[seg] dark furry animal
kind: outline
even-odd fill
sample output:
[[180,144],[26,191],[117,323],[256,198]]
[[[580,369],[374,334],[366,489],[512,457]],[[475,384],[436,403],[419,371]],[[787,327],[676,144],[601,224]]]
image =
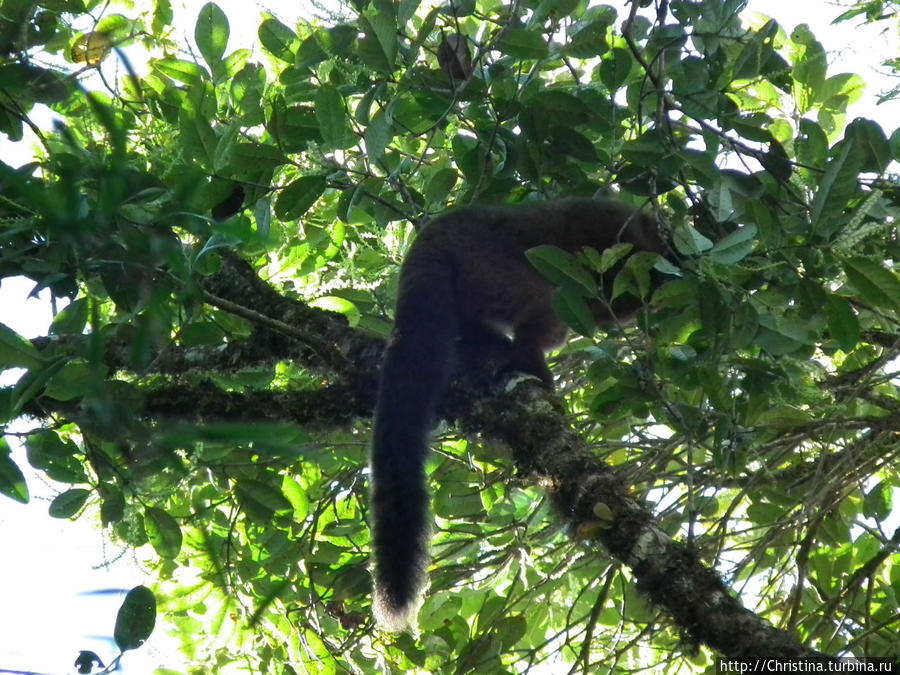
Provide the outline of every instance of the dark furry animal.
[[[630,206],[613,200],[569,199],[536,204],[464,208],[442,215],[425,226],[413,243],[401,268],[394,333],[384,360],[378,394],[371,458],[375,590],[372,608],[380,624],[390,630],[402,630],[408,625],[425,578],[428,561],[428,496],[424,471],[430,430],[439,400],[450,378],[459,343],[481,333],[507,343],[509,354],[507,368],[534,374],[552,388],[552,377],[543,355],[563,343],[567,330],[551,307],[555,286],[534,269],[524,255],[527,250],[546,243],[574,253],[587,246],[602,250],[622,241],[632,243],[637,250],[664,251],[656,219]],[[621,298],[611,304],[617,318],[626,318],[640,306],[633,298]],[[599,319],[610,319],[608,304],[598,302],[594,309]]]

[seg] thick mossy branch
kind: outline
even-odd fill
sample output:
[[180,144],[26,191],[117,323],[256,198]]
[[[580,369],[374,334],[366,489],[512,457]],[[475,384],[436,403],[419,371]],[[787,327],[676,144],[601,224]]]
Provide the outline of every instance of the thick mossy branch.
[[455,391],[449,405],[467,431],[502,441],[511,447],[519,471],[552,484],[551,492],[560,511],[569,522],[573,535],[600,542],[608,553],[631,568],[639,588],[657,605],[665,609],[693,642],[702,643],[729,657],[747,657],[762,654],[773,657],[813,656],[817,653],[801,646],[795,638],[741,606],[717,574],[704,565],[688,547],[674,540],[660,528],[646,504],[629,492],[626,480],[592,454],[581,436],[572,429],[559,400],[534,381],[524,381],[509,392],[474,398]]

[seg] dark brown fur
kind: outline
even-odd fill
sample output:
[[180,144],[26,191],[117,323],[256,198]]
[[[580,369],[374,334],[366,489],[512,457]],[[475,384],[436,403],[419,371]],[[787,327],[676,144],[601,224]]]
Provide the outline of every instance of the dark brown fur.
[[[428,500],[424,472],[429,433],[438,401],[449,379],[459,343],[492,335],[509,346],[508,367],[536,375],[552,387],[552,377],[543,355],[565,341],[566,329],[551,307],[555,286],[538,273],[525,257],[525,251],[547,243],[574,253],[587,246],[602,250],[623,241],[634,244],[636,249],[663,252],[663,246],[655,219],[623,203],[609,200],[570,199],[537,204],[467,208],[447,213],[425,226],[411,247],[401,269],[393,338],[386,353],[379,389],[371,461],[374,522],[375,586],[373,605],[377,620],[388,629],[401,630],[408,624],[425,577],[428,558]],[[611,305],[618,318],[626,318],[638,308],[633,299],[621,299]],[[599,318],[610,318],[608,304],[598,303],[594,310]]]

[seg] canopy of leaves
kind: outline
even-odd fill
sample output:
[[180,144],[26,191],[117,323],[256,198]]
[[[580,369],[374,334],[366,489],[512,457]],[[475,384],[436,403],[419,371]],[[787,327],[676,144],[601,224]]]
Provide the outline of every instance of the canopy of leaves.
[[[575,0],[456,0],[443,5],[355,0],[338,17],[289,25],[268,14],[258,23],[258,45],[235,45],[226,5],[206,4],[196,18],[192,46],[175,44],[168,0],[113,11],[98,0],[12,1],[0,8],[0,132],[14,142],[30,127],[40,136],[41,158],[19,169],[0,162],[0,276],[27,276],[63,306],[46,336],[29,341],[0,324],[0,369],[23,368],[17,384],[0,390],[2,421],[31,416],[26,460],[60,486],[51,516],[95,515],[122,542],[156,552],[160,621],[183,640],[183,663],[228,672],[580,672],[601,673],[654,665],[668,671],[712,669],[715,655],[804,654],[896,656],[900,619],[900,529],[887,529],[900,481],[900,277],[900,192],[887,172],[900,156],[900,134],[866,119],[846,120],[847,106],[861,95],[862,78],[833,70],[813,32],[741,16],[742,0],[676,0],[617,8]],[[476,383],[458,383],[446,398],[443,425],[429,466],[435,519],[430,587],[414,634],[385,635],[371,621],[366,449],[381,341],[389,332],[398,263],[418,225],[452,205],[538,200],[609,192],[659,215],[670,243],[666,282],[650,292],[647,260],[621,249],[566,257],[546,248],[532,252],[536,266],[561,284],[559,312],[580,336],[555,357],[554,367],[566,405],[527,382],[501,396]],[[646,298],[637,326],[597,333],[582,309],[600,274],[625,259],[612,291]],[[122,650],[138,647],[153,627],[145,588],[115,632]],[[0,444],[0,493],[27,502],[28,486],[5,441]],[[63,120],[52,133],[36,128],[35,105],[49,105]],[[454,70],[442,71],[437,52],[453,34]],[[135,68],[123,49],[145,53],[147,68]],[[852,16],[884,17],[866,2]]]

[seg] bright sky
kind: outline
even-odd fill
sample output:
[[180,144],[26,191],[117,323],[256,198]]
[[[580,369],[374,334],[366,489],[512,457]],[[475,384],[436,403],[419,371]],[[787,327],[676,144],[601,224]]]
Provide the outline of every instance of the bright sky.
[[[3,610],[0,614],[0,669],[22,669],[57,675],[73,672],[72,664],[79,650],[92,649],[106,661],[117,652],[110,636],[122,595],[77,595],[105,589],[128,589],[140,583],[149,583],[130,553],[107,541],[90,521],[58,521],[47,517],[47,505],[60,488],[42,482],[35,473],[27,476],[33,501],[26,507],[0,496],[0,538],[5,543],[0,588]],[[829,74],[844,71],[860,74],[869,84],[869,89],[847,118],[863,116],[878,120],[889,135],[900,116],[900,102],[892,101],[876,107],[877,94],[897,84],[877,69],[880,61],[898,54],[898,38],[889,25],[860,27],[858,21],[831,27],[826,23],[843,10],[824,0],[750,0],[749,8],[777,19],[788,33],[798,23],[808,23],[829,54]],[[48,300],[25,299],[33,283],[5,278],[0,287],[0,320],[27,338],[45,334],[51,318]],[[125,655],[122,672],[126,675],[138,673],[145,675],[161,665],[178,670],[181,666],[163,634],[164,626],[157,625],[157,631],[143,648]],[[224,3],[232,27],[229,49],[254,44],[261,3]],[[14,145],[0,139],[4,161],[16,166],[29,160],[30,140]],[[205,0],[186,0],[178,15],[186,18],[185,34],[192,36],[194,18]],[[274,0],[265,6],[290,25],[298,4]],[[12,456],[24,472],[29,468],[21,450]],[[606,0],[621,9],[623,0]],[[28,429],[24,422],[16,430]]]

